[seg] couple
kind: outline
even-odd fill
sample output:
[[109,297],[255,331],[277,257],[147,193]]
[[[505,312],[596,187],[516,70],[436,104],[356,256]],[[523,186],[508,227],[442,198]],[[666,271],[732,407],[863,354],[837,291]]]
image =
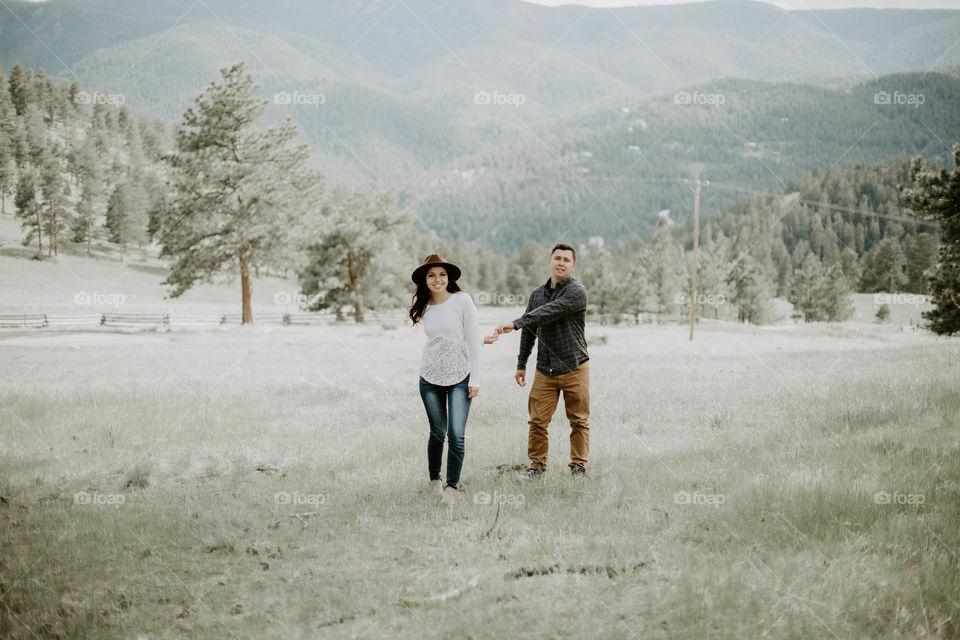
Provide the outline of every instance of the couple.
[[[492,344],[503,334],[518,329],[522,332],[515,380],[519,386],[526,387],[526,364],[535,342],[539,338],[536,371],[528,402],[529,420],[528,452],[530,466],[521,477],[534,478],[545,472],[548,448],[548,428],[562,392],[567,416],[570,422],[571,474],[583,477],[589,454],[589,384],[588,355],[584,332],[587,295],[584,286],[572,275],[576,265],[576,252],[569,244],[557,243],[549,256],[550,279],[532,292],[524,314],[514,321],[500,324],[490,336],[481,337],[476,309],[470,296],[456,285],[462,271],[437,253],[431,255],[410,275],[416,286],[409,315],[414,325],[421,323],[428,338],[421,360],[419,388],[430,426],[427,452],[430,486],[442,491],[447,504],[454,505],[463,460],[465,427],[471,402],[479,393],[479,355],[482,344]],[[440,480],[442,453],[445,437],[448,442],[446,486]]]

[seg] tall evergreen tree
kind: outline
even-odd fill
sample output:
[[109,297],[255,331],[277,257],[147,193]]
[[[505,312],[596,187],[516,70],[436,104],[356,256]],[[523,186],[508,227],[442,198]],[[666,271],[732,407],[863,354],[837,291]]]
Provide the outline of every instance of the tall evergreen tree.
[[41,189],[43,200],[41,207],[48,244],[48,257],[59,255],[59,240],[61,231],[69,222],[68,212],[67,208],[69,189],[65,179],[65,163],[55,147],[51,145],[46,148],[41,165],[42,185]]
[[836,262],[827,268],[824,276],[823,299],[823,309],[826,320],[833,322],[841,322],[849,319],[853,313],[853,302],[850,296],[851,286],[840,264]]
[[634,316],[635,323],[639,324],[641,313],[657,311],[658,306],[657,299],[647,269],[647,261],[643,259],[646,248],[642,246],[637,248],[634,262],[623,285],[623,299],[622,303],[624,311]]
[[32,92],[27,76],[24,72],[20,64],[16,63],[12,68],[8,79],[9,93],[17,116],[23,116],[24,114]]
[[16,176],[15,167],[15,157],[12,143],[2,129],[0,129],[0,213],[6,214],[6,200],[7,196],[13,189]]
[[771,308],[769,286],[765,271],[761,264],[748,253],[741,253],[734,262],[728,280],[732,294],[732,303],[737,307],[737,317],[740,322],[748,322],[752,324],[761,324],[767,321],[772,312]]
[[606,314],[619,314],[622,309],[622,284],[617,277],[612,257],[609,251],[601,247],[596,253],[590,257],[587,264],[582,273],[582,280],[589,293],[590,306],[602,317]]
[[321,240],[308,246],[308,264],[299,276],[302,293],[314,297],[315,302],[309,306],[314,310],[330,308],[341,318],[343,305],[352,305],[356,323],[364,322],[366,308],[398,304],[408,288],[398,265],[382,259],[396,245],[391,243],[395,231],[410,222],[411,215],[397,208],[396,199],[385,193],[367,189],[350,192],[338,188],[331,194],[323,209],[323,228],[320,232]]
[[251,274],[260,266],[277,266],[289,262],[289,252],[296,244],[304,214],[316,205],[321,189],[321,174],[308,167],[308,150],[304,145],[290,146],[298,130],[288,118],[279,127],[258,131],[252,127],[265,109],[266,101],[253,96],[257,86],[242,62],[221,70],[222,83],[211,83],[184,115],[178,132],[176,152],[170,155],[173,184],[176,194],[161,230],[162,255],[174,260],[166,284],[172,287],[171,296],[180,296],[199,280],[208,280],[227,269],[240,273],[243,323],[253,323]]
[[899,290],[901,286],[907,282],[907,278],[903,271],[906,259],[897,240],[892,237],[881,239],[865,256],[860,285],[860,290],[866,292],[874,292],[881,291],[894,292]]
[[507,276],[507,286],[512,296],[528,296],[537,287],[545,282],[548,270],[547,263],[549,256],[549,250],[534,240],[528,240],[517,254],[512,257],[509,264]]
[[109,231],[110,241],[119,244],[121,260],[123,260],[128,246],[134,242],[143,242],[146,238],[146,205],[143,194],[138,185],[131,180],[126,180],[115,187],[109,198],[106,213],[106,226]]
[[644,263],[644,268],[652,288],[657,313],[663,314],[671,312],[677,305],[678,294],[683,291],[685,270],[683,257],[683,248],[673,236],[670,226],[662,218],[641,258]]
[[935,308],[923,314],[934,333],[952,335],[960,332],[960,142],[953,147],[954,170],[943,169],[939,170],[927,169],[922,158],[913,159],[910,170],[910,185],[902,189],[902,197],[905,204],[921,219],[937,221],[940,226],[940,248],[936,270],[930,282],[930,293]]
[[719,318],[721,308],[730,300],[730,288],[727,281],[732,267],[729,254],[730,248],[730,241],[722,232],[705,247],[701,258],[698,272],[697,303],[698,312],[702,315],[709,314],[715,319]]
[[839,264],[848,283],[853,284],[859,282],[861,273],[858,256],[851,247],[847,246],[840,252],[837,264]]
[[906,252],[906,273],[908,281],[907,288],[911,293],[927,294],[929,290],[929,281],[936,269],[938,250],[938,241],[935,235],[927,233],[919,233]]
[[825,273],[820,259],[808,250],[801,268],[795,273],[789,294],[787,299],[802,316],[805,323],[826,320],[823,310],[825,293]]
[[76,214],[72,224],[73,241],[86,243],[87,255],[91,254],[91,247],[97,215],[104,195],[103,171],[97,156],[95,141],[88,135],[81,145],[71,152],[72,164],[80,189],[80,198],[76,207]]
[[15,198],[15,205],[17,209],[17,215],[21,221],[21,226],[27,231],[24,240],[25,245],[30,243],[35,235],[37,239],[37,253],[34,259],[42,259],[43,223],[40,204],[37,198],[36,182],[33,172],[28,170],[21,170],[19,177]]

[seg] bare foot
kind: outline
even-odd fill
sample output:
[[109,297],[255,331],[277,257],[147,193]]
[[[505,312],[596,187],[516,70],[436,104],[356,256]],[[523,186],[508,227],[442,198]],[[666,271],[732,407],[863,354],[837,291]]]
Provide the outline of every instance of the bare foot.
[[443,491],[443,503],[452,508],[456,502],[457,490],[452,487],[446,486]]
[[429,484],[430,484],[430,489],[438,493],[442,493],[443,489],[443,484],[441,480],[437,479],[438,480],[431,480]]

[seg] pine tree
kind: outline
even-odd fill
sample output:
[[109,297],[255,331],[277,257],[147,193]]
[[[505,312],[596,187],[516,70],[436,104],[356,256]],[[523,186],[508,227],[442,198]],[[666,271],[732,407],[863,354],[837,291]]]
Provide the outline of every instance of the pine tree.
[[714,319],[719,318],[719,311],[730,298],[730,289],[727,281],[732,267],[729,256],[730,241],[722,232],[709,243],[703,251],[698,272],[697,312],[711,314]]
[[669,226],[662,219],[640,259],[644,261],[644,268],[651,284],[657,312],[662,314],[671,312],[677,305],[683,287],[684,271],[683,248],[673,236]]
[[634,316],[635,323],[639,324],[641,313],[656,311],[657,307],[656,297],[647,269],[647,261],[643,259],[645,248],[641,246],[636,249],[634,263],[623,285],[623,308],[625,312]]
[[31,89],[27,77],[19,63],[17,63],[12,67],[8,81],[9,93],[17,116],[23,116],[30,98]]
[[749,253],[741,253],[734,262],[728,280],[732,293],[732,303],[737,307],[738,321],[754,324],[761,324],[767,321],[772,312],[770,300],[769,285],[764,268]]
[[184,294],[197,280],[208,280],[227,269],[239,271],[241,281],[242,323],[253,323],[251,300],[251,275],[258,267],[288,264],[306,212],[317,205],[321,189],[321,174],[308,167],[308,148],[290,145],[298,130],[288,118],[279,127],[258,131],[252,126],[265,109],[266,101],[253,96],[257,87],[242,62],[221,70],[222,84],[211,83],[184,114],[177,136],[177,149],[170,157],[173,185],[176,193],[161,231],[162,255],[174,260],[167,281],[173,297]]
[[861,273],[860,270],[859,260],[856,253],[851,247],[847,246],[839,254],[838,262],[848,283],[852,284],[859,282]]
[[6,214],[6,197],[13,190],[16,173],[15,170],[15,159],[13,146],[4,131],[0,130],[0,214]]
[[315,302],[309,307],[313,310],[332,308],[340,319],[343,305],[352,305],[356,323],[363,323],[366,308],[391,305],[400,302],[409,288],[397,261],[389,261],[381,259],[389,252],[398,252],[393,233],[411,221],[411,214],[397,209],[396,198],[371,188],[350,192],[340,189],[333,191],[324,207],[324,223],[320,241],[310,244],[308,251],[309,262],[299,277],[302,294],[314,297]]
[[820,259],[808,250],[802,266],[794,275],[789,294],[787,299],[802,316],[804,322],[815,322],[825,320],[827,315],[823,312],[825,288],[825,273]]
[[91,246],[97,214],[104,195],[104,186],[101,166],[97,157],[95,142],[88,135],[83,143],[71,153],[72,164],[80,189],[80,198],[76,207],[76,215],[72,224],[73,241],[86,243],[87,256],[91,254]]
[[582,274],[583,283],[589,293],[590,306],[603,318],[607,314],[619,314],[622,310],[622,283],[618,280],[610,252],[604,248],[600,248],[596,255],[589,259],[588,263]]
[[43,201],[41,208],[48,245],[48,257],[59,255],[59,239],[62,228],[69,223],[67,204],[68,200],[69,189],[64,177],[65,169],[62,158],[53,146],[48,146],[43,156],[41,176]]
[[861,276],[860,290],[866,292],[874,292],[881,291],[894,292],[899,290],[901,286],[906,283],[907,279],[903,271],[906,259],[896,238],[889,237],[881,240],[864,257],[864,265]]
[[36,182],[33,172],[23,169],[20,173],[15,198],[15,205],[17,209],[17,215],[21,221],[21,226],[27,231],[23,244],[29,244],[35,235],[37,239],[37,253],[34,259],[42,259],[43,222],[41,215],[41,208],[36,193]]
[[850,293],[850,284],[840,264],[835,263],[826,269],[824,278],[823,297],[823,309],[826,319],[831,322],[841,322],[847,320],[852,316],[854,308]]
[[913,293],[924,294],[929,293],[929,278],[935,272],[938,250],[938,242],[936,236],[928,233],[920,233],[912,243],[906,254],[906,273],[908,281],[907,290]]
[[109,231],[109,237],[110,241],[118,244],[122,261],[130,243],[141,242],[146,239],[146,208],[142,192],[133,180],[126,180],[114,188],[108,201],[106,213],[106,226]]
[[546,282],[548,271],[549,250],[534,240],[528,240],[517,254],[512,257],[509,264],[506,283],[511,295],[520,296],[528,296],[537,287]]
[[11,103],[7,89],[3,81],[2,69],[0,72],[0,213],[6,214],[6,198],[14,189],[16,180],[15,165],[16,154],[14,137],[16,121],[15,112]]
[[960,332],[960,142],[953,147],[954,170],[928,170],[922,158],[914,159],[910,169],[910,186],[901,188],[902,201],[921,219],[936,221],[940,226],[940,246],[936,271],[930,281],[930,293],[935,308],[924,313],[924,318],[929,321],[931,330],[938,334],[952,335]]
[[[485,291],[498,294],[495,298],[491,298],[490,302],[497,305],[502,304],[517,305],[524,304],[529,291],[511,295],[507,293],[507,282],[508,264],[507,259],[491,250],[481,248],[480,277],[480,288]],[[416,265],[416,260],[412,261]]]

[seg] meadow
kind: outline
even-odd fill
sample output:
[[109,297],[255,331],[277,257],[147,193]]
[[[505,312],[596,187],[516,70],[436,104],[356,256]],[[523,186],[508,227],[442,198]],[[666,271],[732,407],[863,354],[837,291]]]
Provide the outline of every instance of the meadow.
[[551,428],[550,468],[542,479],[523,482],[516,475],[526,462],[526,393],[512,380],[517,344],[515,333],[484,349],[484,377],[470,416],[461,495],[451,510],[426,488],[426,419],[415,386],[422,333],[404,326],[264,327],[158,333],[0,333],[3,368],[0,449],[0,636],[7,638],[603,637],[608,638],[960,638],[960,374],[960,343],[917,332],[863,325],[756,328],[704,323],[691,344],[682,325],[623,327],[590,325],[592,385],[591,460],[585,480],[566,473],[568,428],[560,409]]

